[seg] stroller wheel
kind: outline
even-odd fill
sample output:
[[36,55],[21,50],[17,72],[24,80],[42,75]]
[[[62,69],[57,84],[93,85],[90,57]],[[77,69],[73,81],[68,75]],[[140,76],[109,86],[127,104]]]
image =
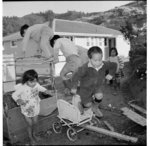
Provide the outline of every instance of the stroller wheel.
[[60,134],[62,131],[62,126],[60,122],[55,122],[55,124],[54,122],[52,126],[55,133]]
[[100,123],[99,119],[94,116],[93,116],[90,122],[90,125],[97,127],[100,127]]
[[67,131],[67,135],[70,140],[72,141],[76,141],[77,139],[77,133],[75,129],[73,128],[69,128]]

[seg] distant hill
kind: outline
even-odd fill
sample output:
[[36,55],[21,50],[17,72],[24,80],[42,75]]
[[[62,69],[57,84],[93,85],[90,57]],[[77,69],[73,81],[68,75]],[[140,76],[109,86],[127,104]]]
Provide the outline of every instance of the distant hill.
[[49,10],[45,12],[34,13],[27,15],[23,17],[3,17],[3,36],[9,35],[9,34],[17,32],[23,24],[27,23],[28,24],[31,26],[35,24],[42,23],[47,22],[45,21],[50,21],[54,18],[61,19],[69,20],[73,20],[87,22],[92,23],[97,25],[101,25],[107,27],[118,30],[120,29],[120,25],[124,25],[125,20],[127,20],[131,21],[134,25],[135,29],[144,30],[145,30],[146,33],[147,25],[147,13],[146,8],[147,10],[147,5],[146,1],[137,1],[118,7],[114,7],[116,8],[103,12],[98,12],[88,13],[73,11],[69,11],[65,13],[60,14],[56,14],[51,10]]
[[146,24],[146,19],[147,15],[146,12],[146,8],[147,6],[146,1],[138,1],[130,3],[129,4],[118,7],[115,7],[115,8],[108,11],[98,13],[89,17],[83,17],[79,19],[76,20],[81,21],[93,23],[98,25],[102,25],[108,27],[119,30],[120,29],[120,25],[123,25],[125,20],[130,19],[133,23],[137,25],[137,27],[142,27],[145,22]]

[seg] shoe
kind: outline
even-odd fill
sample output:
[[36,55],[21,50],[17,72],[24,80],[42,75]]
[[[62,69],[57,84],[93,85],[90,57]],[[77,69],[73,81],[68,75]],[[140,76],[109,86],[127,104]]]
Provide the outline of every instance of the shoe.
[[102,117],[103,115],[99,108],[97,107],[99,106],[94,105],[92,109],[93,110],[93,114],[94,112],[97,117]]

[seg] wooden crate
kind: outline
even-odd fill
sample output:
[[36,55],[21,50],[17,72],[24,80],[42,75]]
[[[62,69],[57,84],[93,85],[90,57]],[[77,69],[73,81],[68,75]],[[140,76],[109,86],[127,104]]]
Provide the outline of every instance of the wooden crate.
[[57,102],[56,104],[57,100],[55,96],[48,98],[41,101],[40,104],[40,111],[39,115],[44,116],[50,115],[57,107]]
[[[20,106],[15,108],[6,110],[4,110],[3,119],[3,133],[4,137],[8,138],[12,144],[21,141],[23,141],[28,138],[27,129],[26,123],[24,118],[21,112]],[[57,97],[53,96],[52,97],[45,99],[44,98],[41,102],[41,110],[40,115],[46,115],[44,116],[39,116],[39,119],[37,127],[37,132],[44,131],[51,127],[52,123],[56,120],[58,120],[57,117],[58,112],[57,109],[56,102],[56,98]],[[60,94],[58,94],[58,98],[61,98],[62,95]]]
[[19,59],[15,62],[16,66],[16,75],[21,75],[26,71],[30,69],[34,69],[39,75],[43,74],[44,75],[49,75],[53,76],[54,74],[54,66],[53,64],[49,62],[45,62],[45,60],[43,59],[38,58],[34,57],[29,57],[27,58]]

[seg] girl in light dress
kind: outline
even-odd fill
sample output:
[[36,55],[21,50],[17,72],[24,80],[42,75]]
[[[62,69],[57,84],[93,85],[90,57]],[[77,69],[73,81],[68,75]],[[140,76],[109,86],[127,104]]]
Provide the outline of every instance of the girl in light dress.
[[29,138],[31,142],[31,144],[36,144],[36,140],[39,140],[37,136],[35,134],[36,129],[38,120],[38,115],[40,111],[40,104],[39,91],[44,92],[47,94],[50,94],[50,91],[43,87],[38,83],[38,75],[36,71],[34,70],[29,70],[25,72],[24,73],[22,77],[22,83],[15,86],[16,91],[12,94],[12,97],[21,108],[21,112],[23,115],[25,119],[27,126],[27,131]]
[[[109,81],[111,85],[112,83],[114,86],[115,91],[114,94],[115,96],[117,93],[117,89],[120,89],[120,82],[122,77],[124,77],[123,69],[124,65],[124,63],[121,57],[118,56],[118,52],[116,48],[114,47],[110,49],[109,55],[110,57],[105,61],[115,62],[117,65],[117,70],[115,75],[113,79]],[[109,70],[105,71],[108,72],[105,74],[109,74]]]

